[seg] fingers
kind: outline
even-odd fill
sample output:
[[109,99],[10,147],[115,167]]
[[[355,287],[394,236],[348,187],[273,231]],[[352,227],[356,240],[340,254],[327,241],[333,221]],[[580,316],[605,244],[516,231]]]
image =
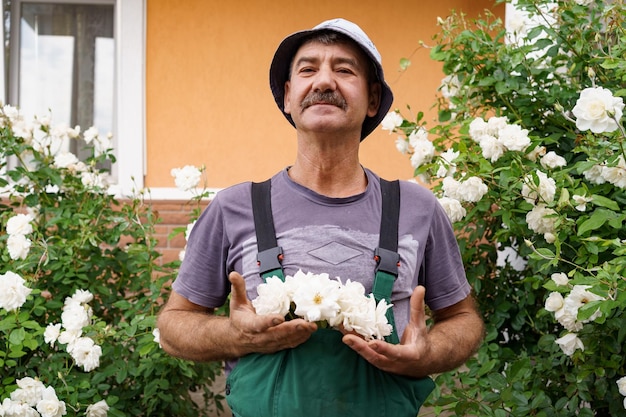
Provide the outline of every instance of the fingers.
[[425,300],[424,302],[425,294],[425,288],[422,286],[417,286],[414,290],[412,295],[410,299],[410,320],[413,324],[420,325],[419,327],[422,327],[421,324],[425,324]]
[[242,275],[234,271],[229,274],[229,280],[232,286],[231,291],[231,306],[244,305],[250,302],[247,296],[246,290],[245,281]]

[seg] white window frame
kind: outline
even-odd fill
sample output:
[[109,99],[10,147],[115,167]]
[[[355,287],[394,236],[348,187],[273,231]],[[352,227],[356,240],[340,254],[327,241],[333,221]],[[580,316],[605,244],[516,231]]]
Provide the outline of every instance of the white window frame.
[[[118,180],[111,190],[121,196],[133,195],[144,188],[144,182],[146,162],[145,91],[146,0],[12,0],[17,3],[27,2],[32,3],[70,3],[93,4],[113,4],[115,16],[115,51],[114,134],[116,140],[115,153],[117,160],[113,167],[113,176]],[[7,84],[4,74],[6,65],[4,53],[0,53],[0,97],[6,97],[11,88],[18,88]],[[4,3],[0,1],[0,16],[4,16]],[[2,24],[2,36],[6,28]]]

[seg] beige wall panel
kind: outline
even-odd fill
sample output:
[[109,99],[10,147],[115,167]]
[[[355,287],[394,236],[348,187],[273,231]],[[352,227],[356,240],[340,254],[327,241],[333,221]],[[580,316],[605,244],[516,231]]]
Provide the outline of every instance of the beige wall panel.
[[[412,0],[385,2],[378,0],[320,0],[316,1],[282,0],[261,1],[165,0],[148,0],[147,5],[147,187],[173,187],[170,169],[189,164],[206,166],[210,187],[224,187],[241,181],[265,179],[280,169],[293,163],[295,152],[295,132],[274,104],[268,82],[269,65],[276,47],[286,35],[333,17],[344,17],[360,25],[372,39],[382,54],[386,77],[395,95],[394,107],[404,110],[408,104],[415,111],[429,111],[442,77],[440,66],[430,60],[427,49],[418,49],[420,39],[428,43],[437,31],[436,18],[447,16],[452,8],[474,16],[485,8],[493,8],[493,0],[442,0],[431,2]],[[394,145],[395,136],[378,129],[363,142],[361,162],[386,178],[410,178],[412,170],[407,158],[396,151]],[[399,73],[399,59],[411,56],[413,64],[407,72]]]

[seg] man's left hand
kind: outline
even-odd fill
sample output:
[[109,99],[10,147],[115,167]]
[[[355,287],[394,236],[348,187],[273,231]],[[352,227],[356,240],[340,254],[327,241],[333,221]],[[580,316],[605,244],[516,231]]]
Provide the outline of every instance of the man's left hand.
[[425,290],[424,286],[417,286],[410,299],[410,320],[403,334],[401,343],[396,345],[380,340],[373,340],[367,341],[355,334],[347,334],[343,337],[343,341],[370,363],[378,368],[387,372],[412,376],[426,376],[414,374],[421,368],[420,363],[429,356],[428,352],[430,348],[428,330],[426,322],[425,306],[424,302]]

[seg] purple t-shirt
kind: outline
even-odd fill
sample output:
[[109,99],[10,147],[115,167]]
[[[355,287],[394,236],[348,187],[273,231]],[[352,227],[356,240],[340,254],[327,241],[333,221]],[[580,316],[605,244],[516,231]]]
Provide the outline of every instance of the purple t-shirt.
[[[374,173],[366,169],[368,184],[364,193],[346,198],[328,198],[291,181],[286,169],[273,176],[271,182],[271,201],[277,239],[284,252],[283,268],[286,275],[293,275],[298,271],[329,274],[331,278],[338,277],[344,282],[348,280],[362,282],[368,295],[371,291],[375,272],[374,250],[378,246],[381,211],[381,193],[379,179]],[[224,304],[230,291],[229,272],[238,271],[245,279],[248,296],[252,300],[257,296],[256,288],[262,281],[256,259],[257,251],[251,199],[251,183],[247,182],[230,187],[219,192],[201,215],[189,236],[185,257],[173,286],[175,291],[192,302],[206,307],[215,308]],[[422,265],[427,305],[433,310],[445,308],[462,300],[470,293],[455,236],[447,216],[430,190],[410,181],[401,181],[401,204],[399,224],[399,248],[400,260],[399,275],[394,285],[392,296],[393,308],[398,335],[401,336],[409,320],[409,299],[418,282],[418,276]]]

